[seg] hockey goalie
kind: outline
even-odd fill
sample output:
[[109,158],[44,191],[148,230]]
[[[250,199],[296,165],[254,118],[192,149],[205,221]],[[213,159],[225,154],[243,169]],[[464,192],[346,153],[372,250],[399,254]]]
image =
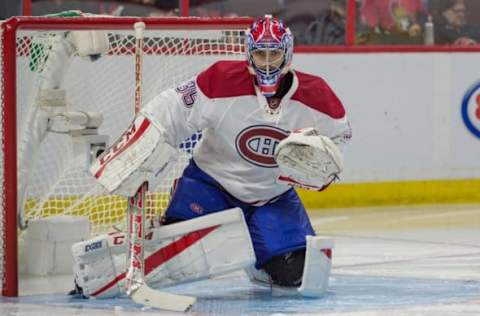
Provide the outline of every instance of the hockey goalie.
[[[292,69],[293,39],[290,30],[280,21],[267,15],[256,20],[246,32],[246,61],[218,61],[190,80],[174,88],[164,91],[144,106],[128,129],[89,169],[96,180],[110,192],[132,197],[140,185],[160,172],[168,163],[182,141],[197,131],[202,131],[202,139],[194,149],[192,158],[175,187],[174,193],[160,224],[145,232],[145,279],[150,286],[157,287],[200,279],[243,268],[253,282],[297,294],[316,297],[325,293],[330,272],[332,244],[317,237],[295,188],[322,191],[337,179],[343,168],[341,148],[352,136],[343,104],[323,79]],[[124,233],[116,233],[73,245],[77,291],[88,297],[113,297],[123,293],[126,266]]]

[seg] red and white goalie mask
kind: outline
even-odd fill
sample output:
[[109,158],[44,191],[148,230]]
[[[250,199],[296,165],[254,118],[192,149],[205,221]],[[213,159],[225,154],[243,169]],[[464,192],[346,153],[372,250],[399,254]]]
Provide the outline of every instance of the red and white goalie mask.
[[293,52],[293,37],[289,29],[281,21],[274,18],[270,15],[255,20],[246,33],[246,54],[250,72],[256,76],[256,80],[262,94],[267,97],[273,96],[276,92],[279,86],[281,78],[287,73],[291,64]]

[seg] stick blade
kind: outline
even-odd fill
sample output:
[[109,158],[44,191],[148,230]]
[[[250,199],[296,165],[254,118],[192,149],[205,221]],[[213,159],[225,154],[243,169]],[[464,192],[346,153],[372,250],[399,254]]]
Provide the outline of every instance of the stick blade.
[[185,296],[173,294],[165,292],[158,291],[151,288],[145,284],[142,284],[135,292],[130,295],[132,300],[137,303],[147,306],[166,310],[184,312],[189,310],[193,305],[196,301],[196,297]]

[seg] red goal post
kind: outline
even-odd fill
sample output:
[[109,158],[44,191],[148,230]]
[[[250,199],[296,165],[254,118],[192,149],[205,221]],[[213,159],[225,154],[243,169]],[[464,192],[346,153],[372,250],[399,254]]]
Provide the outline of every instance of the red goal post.
[[[4,296],[17,296],[19,269],[17,239],[21,234],[19,219],[23,222],[35,218],[61,214],[86,215],[91,219],[94,234],[106,231],[108,227],[124,218],[124,202],[118,197],[99,196],[97,191],[94,198],[88,191],[93,184],[84,179],[85,160],[91,159],[92,153],[70,147],[78,145],[78,136],[83,140],[101,136],[111,142],[132,118],[133,109],[128,109],[133,103],[134,88],[131,84],[134,69],[133,54],[133,23],[142,21],[146,23],[145,44],[145,102],[161,90],[187,79],[216,60],[228,58],[243,59],[244,48],[243,31],[251,22],[251,18],[147,18],[93,17],[70,18],[14,17],[1,23],[0,53],[2,57],[0,69],[2,80],[0,89],[1,111],[1,135],[2,151],[0,155],[2,188],[0,208],[0,293]],[[65,65],[56,61],[56,45],[66,37],[67,31],[100,30],[107,34],[110,45],[108,52],[97,61],[73,54]],[[47,108],[47,114],[57,115],[74,111],[95,111],[103,115],[103,122],[94,135],[89,131],[79,136],[78,129],[64,133],[52,132],[38,133],[36,115]],[[61,110],[49,105],[39,105],[39,96],[53,89],[66,91],[66,103]],[[183,168],[181,163],[158,191],[158,196],[164,192]],[[153,213],[162,211],[168,195],[160,197]],[[59,79],[47,72],[53,63],[55,71],[65,71]],[[184,148],[188,152],[194,144],[186,144]],[[88,141],[82,144],[94,144]]]

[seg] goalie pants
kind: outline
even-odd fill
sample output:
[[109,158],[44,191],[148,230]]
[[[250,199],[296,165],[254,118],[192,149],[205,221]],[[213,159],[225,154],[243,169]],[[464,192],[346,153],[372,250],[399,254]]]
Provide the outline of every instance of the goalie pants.
[[259,269],[273,257],[297,250],[305,249],[306,245],[305,235],[315,235],[314,231],[302,203],[294,189],[290,189],[266,205],[260,206],[253,206],[237,199],[224,190],[220,184],[198,167],[192,159],[177,184],[174,194],[165,214],[166,222],[185,220],[235,207],[242,208],[246,220],[256,255],[256,268]]

